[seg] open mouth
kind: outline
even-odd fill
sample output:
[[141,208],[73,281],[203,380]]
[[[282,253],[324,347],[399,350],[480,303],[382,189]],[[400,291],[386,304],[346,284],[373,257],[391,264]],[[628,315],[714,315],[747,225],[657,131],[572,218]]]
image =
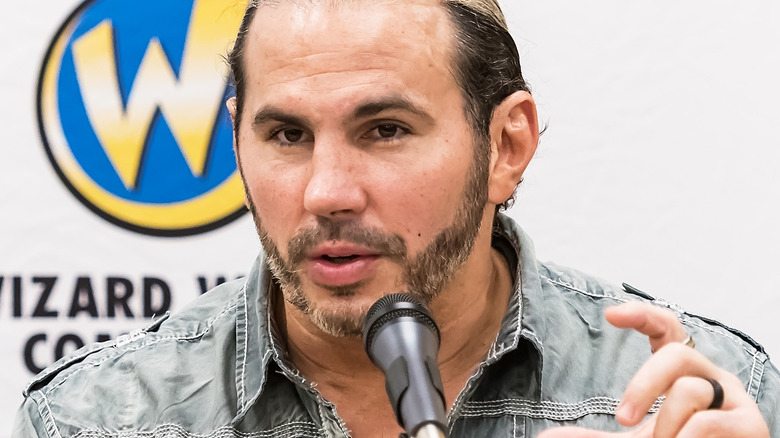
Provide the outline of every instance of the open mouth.
[[381,255],[366,251],[365,253],[359,250],[337,248],[330,251],[324,251],[312,255],[309,262],[305,267],[313,282],[322,286],[340,286],[353,285],[368,279],[375,273],[377,262],[381,257]]
[[333,256],[323,255],[322,258],[326,261],[330,263],[337,264],[345,264],[350,262],[354,260],[360,256],[355,255],[343,256]]

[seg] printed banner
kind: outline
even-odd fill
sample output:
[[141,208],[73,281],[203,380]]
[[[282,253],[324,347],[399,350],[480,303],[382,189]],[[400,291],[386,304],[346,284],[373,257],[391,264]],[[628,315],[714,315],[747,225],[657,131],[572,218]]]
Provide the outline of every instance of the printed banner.
[[[23,137],[6,139],[1,160],[9,165],[7,175],[24,182],[24,174],[38,175],[29,185],[3,186],[3,245],[7,251],[0,258],[0,317],[3,396],[0,401],[0,437],[7,437],[24,387],[35,375],[64,356],[89,343],[109,340],[145,326],[154,318],[179,309],[208,289],[246,273],[259,247],[243,203],[243,191],[232,148],[232,127],[225,103],[231,95],[225,58],[237,32],[247,1],[203,0],[89,0],[81,2],[44,2],[59,12],[39,33],[25,31],[20,33],[37,39],[28,64],[39,69],[22,87],[17,85],[9,102],[27,100],[34,113],[15,122],[31,127]],[[24,160],[11,156],[9,145],[24,151]],[[26,10],[48,7],[26,3]],[[35,208],[35,197],[41,199],[43,210]],[[3,17],[4,26],[14,26]]]
[[[177,312],[214,285],[246,275],[260,248],[252,220],[246,212],[232,147],[231,122],[224,102],[231,96],[226,59],[248,0],[40,0],[6,2],[0,15],[0,128],[0,389],[0,438],[8,438],[24,387],[41,370],[81,346],[128,334],[168,311]],[[775,47],[780,38],[780,9],[770,2],[572,2],[499,0],[515,39],[546,130],[510,213],[533,238],[538,256],[619,283],[624,282],[742,330],[766,346],[769,355],[780,352],[774,313],[780,302],[771,278],[780,259],[780,183],[780,135],[775,127],[780,117],[780,58]]]

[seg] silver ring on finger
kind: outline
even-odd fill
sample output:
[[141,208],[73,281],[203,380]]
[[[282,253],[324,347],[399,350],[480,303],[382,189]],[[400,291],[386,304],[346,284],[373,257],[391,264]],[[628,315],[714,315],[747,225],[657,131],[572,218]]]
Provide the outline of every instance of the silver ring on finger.
[[[686,332],[686,337],[684,341],[682,341],[682,344],[688,347],[696,349],[695,348],[696,345],[691,335],[687,333]],[[651,347],[651,354],[655,354],[657,350]]]

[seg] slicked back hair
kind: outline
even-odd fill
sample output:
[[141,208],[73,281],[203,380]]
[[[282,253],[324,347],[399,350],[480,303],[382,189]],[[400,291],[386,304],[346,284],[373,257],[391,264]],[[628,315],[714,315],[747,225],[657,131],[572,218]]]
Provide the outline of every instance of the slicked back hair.
[[[477,145],[475,152],[478,163],[489,158],[490,125],[494,109],[507,97],[517,91],[531,91],[522,75],[519,54],[514,40],[509,32],[505,18],[497,0],[440,0],[441,5],[450,17],[454,30],[454,44],[451,70],[465,103],[465,114],[472,128]],[[236,94],[236,112],[234,120],[234,129],[237,135],[241,120],[245,95],[246,77],[242,60],[248,32],[258,8],[263,5],[295,0],[250,0],[233,47],[227,57]],[[513,202],[511,198],[500,207],[506,208]],[[341,0],[328,0],[332,3],[337,3]]]

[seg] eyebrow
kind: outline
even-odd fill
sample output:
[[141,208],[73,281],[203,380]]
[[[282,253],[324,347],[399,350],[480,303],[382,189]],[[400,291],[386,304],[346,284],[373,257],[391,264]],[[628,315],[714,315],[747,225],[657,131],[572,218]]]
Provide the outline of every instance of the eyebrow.
[[258,111],[254,117],[253,122],[253,126],[257,127],[258,126],[270,122],[280,122],[292,125],[305,127],[310,125],[309,121],[304,117],[297,116],[286,112],[274,106],[267,106]]
[[[351,119],[356,120],[374,116],[386,111],[398,110],[411,113],[423,119],[428,123],[433,123],[434,119],[423,107],[402,96],[390,96],[390,97],[368,100],[358,105],[351,115]],[[307,127],[312,124],[304,117],[288,113],[277,107],[273,106],[266,106],[256,113],[253,119],[253,126],[258,126],[270,122],[280,122],[296,126]]]
[[357,119],[365,118],[377,115],[385,111],[395,110],[399,110],[411,113],[423,119],[427,122],[432,123],[434,119],[423,107],[402,96],[391,96],[374,100],[370,100],[361,104],[353,111],[352,118]]

